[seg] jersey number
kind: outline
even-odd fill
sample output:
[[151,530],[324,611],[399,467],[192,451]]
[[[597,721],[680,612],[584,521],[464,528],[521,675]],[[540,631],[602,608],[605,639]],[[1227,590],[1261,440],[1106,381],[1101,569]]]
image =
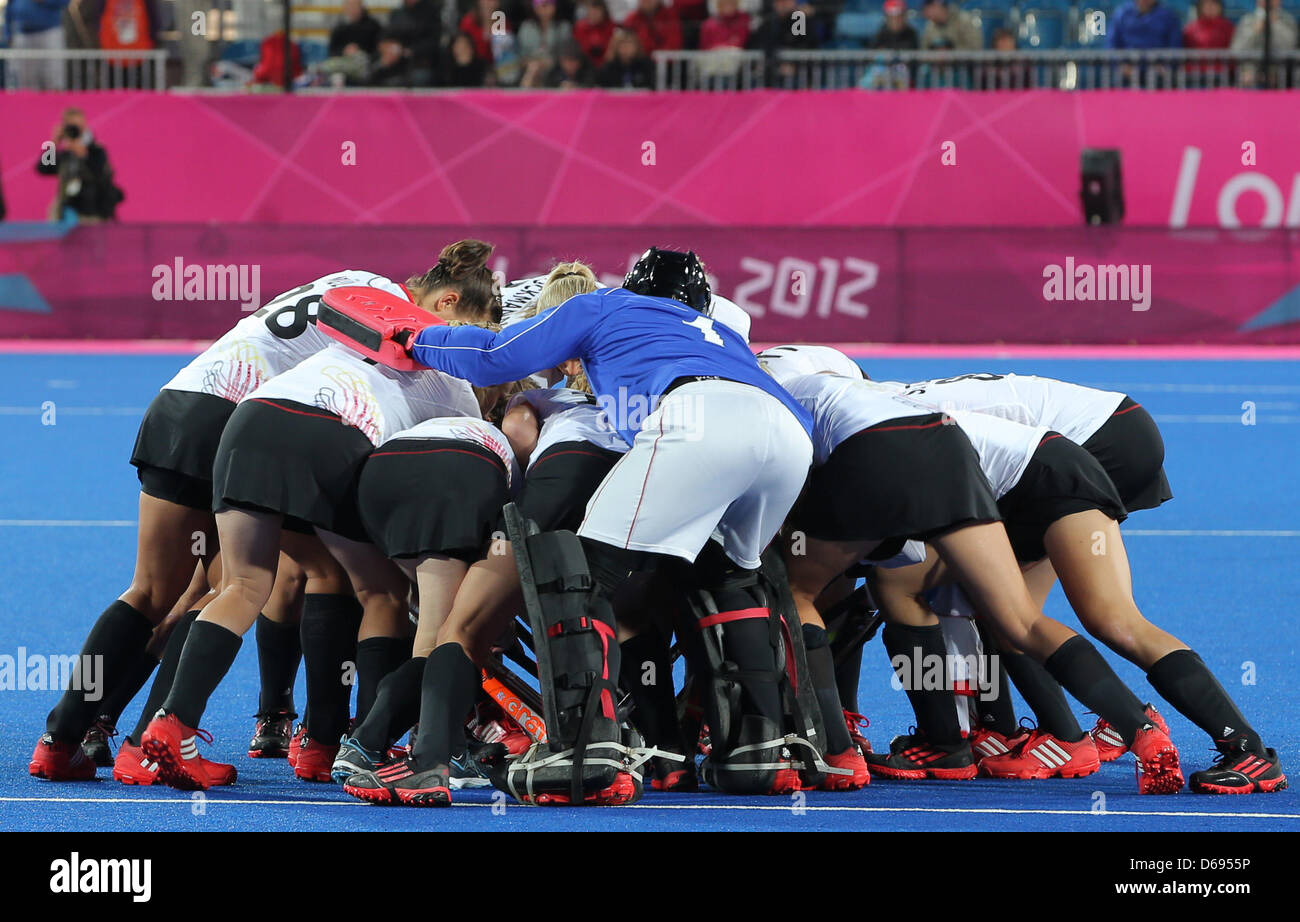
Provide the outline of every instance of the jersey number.
[[308,284],[295,289],[270,302],[255,314],[264,318],[269,331],[279,338],[294,339],[301,335],[310,323],[315,323],[322,295],[316,294],[308,295],[291,304],[285,303],[312,287]]
[[700,330],[705,340],[710,343],[720,346],[725,346],[724,341],[714,329],[714,321],[710,318],[701,315],[690,321],[682,321],[687,325],[694,327]]

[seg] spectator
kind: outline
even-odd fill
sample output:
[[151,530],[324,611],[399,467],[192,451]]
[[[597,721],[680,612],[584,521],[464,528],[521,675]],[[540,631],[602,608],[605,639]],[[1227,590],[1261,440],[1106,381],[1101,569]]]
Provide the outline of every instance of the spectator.
[[983,49],[983,34],[970,15],[943,0],[925,0],[922,11],[927,21],[921,35],[921,48],[926,50],[945,49],[964,51]]
[[739,0],[716,0],[715,14],[707,19],[700,28],[699,50],[709,50],[717,48],[745,48],[750,34],[750,19],[748,13],[739,10]]
[[95,223],[114,218],[117,205],[125,198],[122,191],[116,186],[106,150],[95,139],[88,127],[82,110],[76,107],[65,109],[61,122],[55,126],[51,139],[54,145],[54,157],[51,163],[43,150],[35,168],[39,174],[58,176],[58,185],[50,211],[50,219],[58,222],[70,216],[83,223]]
[[594,85],[594,73],[590,63],[580,46],[571,39],[558,50],[556,63],[545,79],[544,85],[551,88],[562,89],[588,88]]
[[1233,23],[1223,15],[1223,5],[1221,0],[1199,0],[1196,7],[1197,18],[1183,29],[1183,47],[1194,49],[1225,49],[1230,46],[1233,34]]
[[598,74],[598,85],[608,88],[622,88],[651,89],[654,84],[654,72],[651,60],[643,53],[637,33],[625,27],[616,31],[611,43],[609,58]]
[[436,0],[406,0],[403,4],[392,11],[389,17],[388,29],[408,51],[412,82],[415,85],[425,85],[431,82],[432,74],[436,70],[442,30],[440,3]]
[[604,61],[615,27],[605,0],[587,0],[573,29],[574,36],[591,64],[595,65]]
[[472,36],[463,31],[456,34],[448,49],[448,53],[441,61],[439,85],[446,87],[478,87],[484,85],[488,67],[487,61],[478,52],[477,44]]
[[[4,16],[4,26],[12,47],[17,50],[35,50],[60,51],[67,48],[62,17],[69,0],[8,0]],[[28,89],[61,90],[65,88],[65,61],[57,59],[15,61],[11,64],[18,88]]]
[[885,50],[901,51],[906,50],[917,50],[919,46],[919,35],[907,20],[907,8],[905,0],[886,0],[883,6],[885,22],[873,40],[872,47]]
[[1129,0],[1117,8],[1108,26],[1108,47],[1115,49],[1144,49],[1177,48],[1182,46],[1181,24],[1177,13],[1155,0]]
[[502,30],[508,31],[508,25],[502,12],[498,0],[476,0],[475,5],[465,14],[460,23],[460,31],[468,35],[474,43],[476,56],[487,62],[493,61],[492,36]]
[[268,84],[283,87],[284,77],[285,45],[288,44],[291,54],[291,75],[294,80],[303,73],[300,50],[297,43],[285,43],[283,30],[277,30],[265,38],[260,45],[258,61],[254,67],[252,84]]
[[1017,39],[1015,33],[1010,29],[1001,26],[994,31],[992,47],[994,51],[1005,53],[1011,53],[1017,51]]
[[554,0],[532,0],[532,17],[524,21],[519,27],[517,38],[519,53],[526,63],[533,59],[544,59],[547,69],[553,64],[558,52],[559,46],[572,38],[572,28],[568,22],[558,21],[556,17],[556,6]]
[[[1266,0],[1257,0],[1257,8],[1238,19],[1231,43],[1231,49],[1239,51],[1251,51],[1262,52],[1264,48],[1264,10]],[[1289,13],[1280,8],[1280,0],[1271,0],[1269,18],[1271,22],[1271,48],[1273,52],[1294,50],[1297,46],[1298,27],[1296,19]]]
[[328,52],[331,57],[345,57],[361,52],[370,58],[376,54],[381,29],[380,25],[363,6],[362,0],[342,0],[342,18],[332,29],[329,41]]
[[797,9],[796,0],[772,0],[772,13],[764,17],[759,27],[751,34],[750,47],[774,55],[777,51],[786,49],[803,50],[814,50],[819,44],[811,8]]
[[369,77],[369,85],[377,87],[399,88],[411,86],[411,65],[410,52],[393,32],[387,30],[382,32],[378,44],[378,59],[374,68]]
[[646,54],[658,50],[680,50],[683,46],[681,24],[673,8],[664,5],[658,0],[638,0],[636,10],[625,19],[623,27],[636,33],[640,47]]

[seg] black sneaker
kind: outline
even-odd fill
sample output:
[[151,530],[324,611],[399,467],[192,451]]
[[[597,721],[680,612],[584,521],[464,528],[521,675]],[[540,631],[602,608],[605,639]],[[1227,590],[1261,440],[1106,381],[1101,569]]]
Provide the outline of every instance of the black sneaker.
[[339,750],[333,761],[331,768],[331,780],[341,785],[354,775],[376,770],[384,761],[383,757],[366,749],[353,737],[345,737],[340,744]]
[[698,782],[693,760],[685,758],[679,761],[657,756],[651,758],[652,777],[650,785],[653,790],[683,793],[698,791]]
[[408,759],[386,765],[374,771],[363,772],[350,777],[344,784],[344,791],[350,795],[376,804],[424,807],[451,807],[450,768],[444,764],[429,770],[421,770]]
[[290,743],[293,732],[293,719],[298,715],[285,711],[257,715],[255,732],[249,743],[248,754],[249,758],[288,758]]
[[931,742],[913,728],[912,734],[897,737],[891,742],[889,754],[866,753],[865,757],[871,775],[894,780],[921,780],[925,779],[968,780],[977,777],[978,769],[969,744],[965,741],[952,744],[939,744]]
[[95,724],[86,732],[81,745],[83,751],[98,767],[111,767],[114,763],[114,757],[111,751],[109,740],[117,735],[117,729],[105,719],[101,718],[96,720]]
[[1248,749],[1244,739],[1237,739],[1230,747],[1219,752],[1212,767],[1192,774],[1189,780],[1189,787],[1192,792],[1204,794],[1241,794],[1275,792],[1288,788],[1287,779],[1280,767],[1280,761],[1274,749],[1265,749],[1263,755]]

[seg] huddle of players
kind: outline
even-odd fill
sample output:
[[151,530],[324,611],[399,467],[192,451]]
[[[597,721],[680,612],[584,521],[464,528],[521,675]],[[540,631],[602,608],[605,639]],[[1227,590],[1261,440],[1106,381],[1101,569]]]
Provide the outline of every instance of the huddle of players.
[[[695,255],[651,249],[619,289],[599,289],[587,267],[570,263],[506,292],[535,315],[504,326],[486,265],[489,246],[464,240],[404,287],[365,272],[339,272],[284,294],[236,327],[165,386],[144,420],[133,458],[142,484],[140,560],[132,587],[98,619],[82,652],[103,656],[111,693],[99,703],[69,691],[51,713],[29,770],[54,781],[94,777],[93,744],[164,659],[139,725],[118,750],[114,778],[195,789],[233,782],[236,772],[197,753],[201,712],[236,655],[242,633],[256,622],[263,690],[252,755],[288,754],[300,778],[334,778],[363,800],[421,806],[449,804],[453,767],[466,751],[465,715],[498,758],[524,754],[529,737],[481,696],[479,668],[520,608],[514,559],[496,540],[501,505],[511,500],[543,530],[576,529],[595,585],[589,620],[619,642],[602,646],[607,689],[620,678],[658,790],[694,789],[694,731],[679,719],[670,676],[673,633],[706,689],[701,702],[713,747],[702,769],[710,786],[739,793],[859,789],[871,778],[1081,776],[1132,749],[1142,793],[1174,793],[1185,781],[1163,719],[1122,684],[1089,642],[1040,612],[1056,575],[1087,630],[1142,668],[1161,695],[1213,738],[1221,757],[1191,780],[1200,793],[1244,793],[1285,788],[1281,766],[1193,651],[1144,619],[1133,602],[1118,521],[1169,499],[1159,435],[1148,414],[1128,397],[1035,377],[976,375],[910,385],[868,382],[848,358],[823,346],[784,346],[751,356],[742,312],[712,294]],[[866,563],[871,603],[885,618],[883,640],[916,712],[918,731],[875,754],[856,731],[859,649],[837,659],[824,617],[861,599],[844,575]],[[392,369],[322,335],[314,317],[325,290],[366,286],[429,312],[402,336],[403,368]],[[952,663],[952,650],[995,653],[1036,714],[1036,730],[1018,728],[1007,692],[968,711],[953,695],[957,676],[916,683],[922,663]],[[599,789],[511,792],[533,802],[624,803],[639,795],[637,763],[629,760]],[[548,387],[581,370],[598,398],[643,395],[657,408],[645,421],[615,429],[583,389]],[[789,721],[790,650],[814,690],[817,722]],[[790,605],[779,612],[759,556],[771,542],[788,572]],[[159,548],[196,531],[217,532],[199,568]],[[292,689],[300,652],[307,666],[307,714],[291,741]],[[1062,687],[1102,717],[1090,735],[1073,720]],[[791,755],[791,732],[817,725],[822,734],[808,758]],[[341,662],[357,663],[357,720],[338,672]],[[406,603],[411,581],[419,587],[418,636],[410,639]],[[709,602],[704,611],[676,596],[682,585]],[[390,748],[414,724],[409,752]],[[546,390],[519,383],[541,372]]]

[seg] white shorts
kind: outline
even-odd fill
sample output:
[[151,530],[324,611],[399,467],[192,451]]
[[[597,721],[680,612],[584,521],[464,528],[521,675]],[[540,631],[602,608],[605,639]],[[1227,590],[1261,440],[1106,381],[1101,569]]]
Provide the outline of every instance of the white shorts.
[[798,420],[779,400],[756,387],[719,380],[687,383],[671,391],[643,424],[629,452],[615,465],[590,500],[579,535],[619,547],[670,555],[693,561],[711,537],[717,537],[731,561],[747,569],[758,569],[762,551],[775,535],[802,489],[812,458],[811,441]]

